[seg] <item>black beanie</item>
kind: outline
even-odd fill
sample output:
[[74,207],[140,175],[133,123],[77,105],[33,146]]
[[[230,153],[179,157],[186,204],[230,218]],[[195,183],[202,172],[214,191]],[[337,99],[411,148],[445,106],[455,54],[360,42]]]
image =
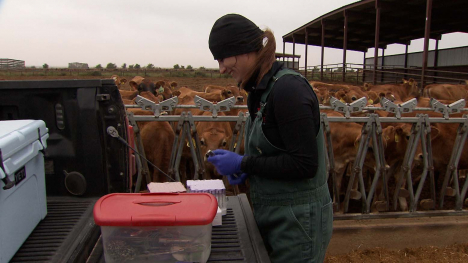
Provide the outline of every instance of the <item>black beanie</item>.
[[260,50],[262,46],[262,40],[263,31],[249,19],[237,14],[227,14],[218,19],[214,24],[209,37],[209,47],[213,55],[215,60],[223,59],[229,57],[248,53]]

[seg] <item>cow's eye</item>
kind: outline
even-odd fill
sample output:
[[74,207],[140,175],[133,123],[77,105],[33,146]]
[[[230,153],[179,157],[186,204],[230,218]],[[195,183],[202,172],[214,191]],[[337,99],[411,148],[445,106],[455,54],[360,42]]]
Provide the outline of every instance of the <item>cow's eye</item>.
[[227,144],[227,142],[225,141],[224,142],[223,140],[222,145],[224,148]]
[[205,144],[205,140],[203,138],[200,140],[200,144],[204,146]]

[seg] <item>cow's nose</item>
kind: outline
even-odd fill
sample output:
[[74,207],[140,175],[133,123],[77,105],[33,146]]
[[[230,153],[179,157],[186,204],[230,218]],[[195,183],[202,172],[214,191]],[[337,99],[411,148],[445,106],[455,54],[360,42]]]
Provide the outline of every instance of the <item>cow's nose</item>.
[[236,98],[238,102],[243,102],[244,100],[245,99],[241,96],[237,96],[237,98]]

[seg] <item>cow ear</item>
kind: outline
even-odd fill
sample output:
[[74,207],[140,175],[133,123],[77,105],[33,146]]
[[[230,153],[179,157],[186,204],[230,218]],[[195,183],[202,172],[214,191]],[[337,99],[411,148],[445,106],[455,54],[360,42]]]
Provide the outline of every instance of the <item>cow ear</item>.
[[431,141],[438,137],[440,133],[440,131],[437,127],[433,126],[431,126]]

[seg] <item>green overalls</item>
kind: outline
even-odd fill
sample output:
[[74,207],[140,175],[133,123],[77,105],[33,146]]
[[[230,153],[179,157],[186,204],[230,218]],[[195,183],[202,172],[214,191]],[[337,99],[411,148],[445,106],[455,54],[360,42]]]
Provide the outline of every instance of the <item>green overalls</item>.
[[[281,180],[257,176],[253,174],[248,175],[250,182],[250,195],[254,211],[254,215],[258,226],[272,262],[276,263],[311,262],[323,262],[326,250],[331,238],[332,232],[333,209],[326,179],[325,150],[322,128],[321,127],[316,137],[319,156],[319,163],[316,175],[311,179],[303,179],[287,180],[287,175]],[[277,79],[286,74],[301,75],[292,70],[284,69],[279,71],[270,80],[268,85],[261,98],[261,106],[254,121],[249,117],[246,123],[245,138],[245,155],[252,156],[272,156],[285,151],[276,147],[270,143],[264,135],[262,129],[262,117],[268,96],[274,86]]]

